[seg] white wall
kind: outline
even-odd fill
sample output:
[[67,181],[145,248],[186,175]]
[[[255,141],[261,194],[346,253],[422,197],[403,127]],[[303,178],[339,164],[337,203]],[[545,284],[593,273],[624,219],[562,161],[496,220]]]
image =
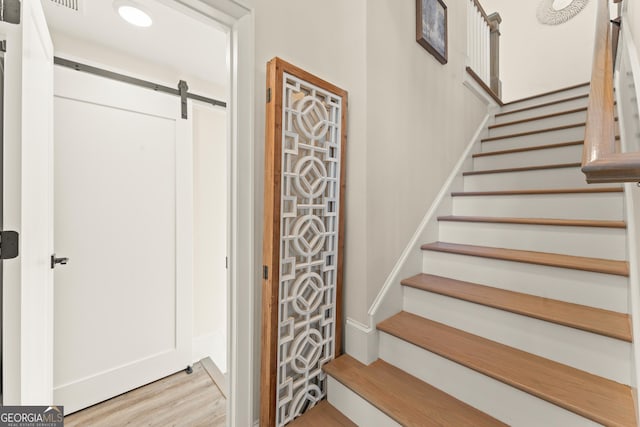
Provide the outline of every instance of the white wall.
[[[227,208],[226,185],[226,112],[222,109],[194,103],[194,215],[194,323],[193,327],[194,347],[194,361],[210,355],[222,373],[226,372],[226,306],[226,271],[225,267],[226,245],[226,218]],[[80,40],[58,33],[52,33],[55,55],[93,65],[106,67],[125,74],[175,87],[180,79],[187,81],[191,92],[222,100],[226,99],[226,88],[195,78],[184,71],[163,67],[132,57],[102,46]],[[223,65],[227,58],[219,58]]]
[[369,0],[367,4],[367,172],[367,252],[358,254],[367,261],[367,285],[366,306],[370,307],[390,272],[486,113],[486,106],[462,84],[465,70],[466,48],[466,3],[462,1],[448,1],[448,64],[442,65],[415,41],[415,1]]
[[638,55],[640,58],[640,4],[637,3],[639,1],[627,0],[623,3],[627,9],[628,19],[624,21],[629,28],[633,36]]
[[575,17],[564,24],[553,26],[540,24],[535,16],[540,1],[486,0],[480,0],[487,13],[499,12],[502,18],[500,44],[500,77],[502,81],[503,101],[510,101],[535,94],[589,81],[591,72],[595,25],[596,0],[592,1]]
[[227,178],[226,113],[221,109],[194,102],[194,231],[194,349],[193,360],[199,360],[209,355],[223,374],[227,371],[226,351],[227,295],[227,274],[225,266],[227,229]]

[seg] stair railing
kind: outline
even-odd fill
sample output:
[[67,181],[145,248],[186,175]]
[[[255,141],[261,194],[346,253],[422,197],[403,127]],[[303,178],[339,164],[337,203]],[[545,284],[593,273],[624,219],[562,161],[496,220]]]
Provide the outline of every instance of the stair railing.
[[620,24],[611,22],[608,0],[598,0],[597,9],[596,33],[585,137],[582,165],[582,170],[586,177],[588,183],[640,182],[640,152],[621,152],[617,143],[614,96],[614,51],[618,48],[614,44],[618,37],[616,27]]
[[485,87],[490,89],[498,99],[501,95],[501,83],[499,77],[499,42],[501,17],[497,12],[487,16],[487,14],[478,0],[468,0],[467,5],[467,69],[474,79],[479,80]]

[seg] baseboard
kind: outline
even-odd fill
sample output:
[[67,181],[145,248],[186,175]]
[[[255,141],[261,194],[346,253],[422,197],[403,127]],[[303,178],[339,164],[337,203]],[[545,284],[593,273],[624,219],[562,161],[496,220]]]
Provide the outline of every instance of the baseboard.
[[481,100],[488,106],[496,109],[500,107],[500,106],[496,100],[488,94],[486,90],[471,76],[465,71],[463,74],[463,84],[477,97]]
[[350,318],[347,317],[345,329],[345,352],[367,366],[377,359],[377,334],[375,329]]
[[228,385],[226,375],[223,374],[209,356],[200,360],[200,362],[205,370],[216,384],[225,398],[229,398],[228,391]]
[[225,374],[227,370],[227,363],[226,359],[227,355],[227,346],[226,337],[221,333],[213,333],[194,337],[192,341],[192,361],[195,363],[207,357],[210,357],[217,367]]
[[462,170],[472,161],[471,156],[474,149],[478,149],[478,145],[489,120],[493,113],[489,111],[479,125],[457,163],[448,177],[388,276],[368,312],[368,325],[362,323],[350,318],[346,319],[345,336],[345,344],[346,352],[364,364],[368,364],[378,359],[378,336],[375,325],[379,322],[402,310],[402,289],[400,282],[403,278],[411,276],[422,270],[422,254],[419,246],[427,240],[438,240],[438,231],[437,216],[452,214],[452,201],[449,196],[451,192],[462,188]]
[[[401,308],[401,291],[399,283],[406,276],[421,271],[422,257],[420,246],[424,241],[437,239],[438,235],[437,216],[451,214],[452,210],[452,202],[449,194],[454,190],[462,188],[462,169],[472,161],[471,156],[472,152],[479,142],[492,113],[487,113],[475,132],[463,153],[428,210],[385,281],[383,286],[373,303],[368,313],[374,323],[398,312]],[[392,295],[393,303],[389,304],[389,295],[394,289],[398,291]]]

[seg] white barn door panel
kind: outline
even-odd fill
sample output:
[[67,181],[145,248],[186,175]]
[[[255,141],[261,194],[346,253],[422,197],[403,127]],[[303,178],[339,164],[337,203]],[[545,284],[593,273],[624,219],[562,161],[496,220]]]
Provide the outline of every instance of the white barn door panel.
[[153,381],[187,367],[190,363],[192,324],[192,251],[193,203],[191,119],[181,119],[179,98],[69,69],[55,67],[55,230],[57,255],[70,258],[68,265],[56,268],[55,310],[54,387],[55,400],[70,413]]

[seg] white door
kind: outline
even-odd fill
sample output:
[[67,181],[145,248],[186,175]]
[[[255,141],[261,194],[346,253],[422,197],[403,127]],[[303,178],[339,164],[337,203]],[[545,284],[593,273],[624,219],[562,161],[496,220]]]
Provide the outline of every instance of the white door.
[[192,163],[191,119],[181,119],[180,98],[61,67],[55,67],[55,226],[57,255],[70,258],[68,264],[55,270],[54,400],[65,407],[65,413],[73,412],[186,368],[190,363],[192,324]]
[[4,405],[35,404],[52,404],[53,275],[50,265],[50,257],[53,252],[52,163],[53,133],[52,125],[53,91],[53,49],[40,1],[22,1],[21,25],[0,23],[0,39],[8,41],[5,59],[5,109],[3,164],[4,192],[3,230],[14,230],[20,233],[20,255],[16,259],[4,261],[3,306],[3,389]]

